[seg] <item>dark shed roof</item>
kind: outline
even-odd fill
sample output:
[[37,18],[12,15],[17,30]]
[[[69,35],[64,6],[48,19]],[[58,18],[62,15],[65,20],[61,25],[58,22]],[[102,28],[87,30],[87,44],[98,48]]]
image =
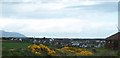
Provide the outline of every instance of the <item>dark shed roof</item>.
[[117,32],[117,33],[110,36],[105,39],[107,40],[120,40],[120,32]]

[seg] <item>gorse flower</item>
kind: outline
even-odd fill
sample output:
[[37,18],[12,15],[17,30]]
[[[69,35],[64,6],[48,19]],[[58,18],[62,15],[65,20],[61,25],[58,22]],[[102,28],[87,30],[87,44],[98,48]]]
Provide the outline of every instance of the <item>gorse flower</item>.
[[54,56],[55,55],[55,51],[52,50],[46,46],[42,44],[38,45],[34,44],[33,45],[29,45],[28,48],[29,49],[34,53],[38,55],[45,54],[43,55],[47,54],[46,55]]
[[82,56],[87,56],[92,55],[92,52],[86,51],[82,51],[78,53],[76,53],[77,56],[81,55]]
[[88,51],[84,50],[86,49],[72,47],[64,47],[60,49],[56,49],[59,51],[63,53],[73,53],[73,55],[80,56],[87,56],[92,55],[92,52]]
[[40,55],[42,53],[38,52],[35,52],[35,54]]
[[[60,49],[56,49],[56,51],[59,51],[61,53],[64,53],[60,55],[67,55],[68,57],[68,55],[81,56],[89,56],[93,54],[92,52],[86,50],[81,48],[69,47],[65,46],[67,47],[64,47]],[[34,44],[33,45],[29,45],[28,48],[31,52],[37,55],[46,55],[53,56],[57,55],[55,51],[53,50],[52,50],[46,46],[42,44],[38,45]],[[59,54],[59,53],[58,53],[58,54]]]

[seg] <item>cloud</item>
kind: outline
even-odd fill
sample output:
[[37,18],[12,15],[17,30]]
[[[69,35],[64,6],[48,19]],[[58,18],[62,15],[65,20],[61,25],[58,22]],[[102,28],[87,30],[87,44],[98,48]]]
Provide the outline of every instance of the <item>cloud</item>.
[[77,33],[81,33],[86,32],[91,33],[87,31],[89,31],[94,32],[90,30],[98,31],[97,30],[102,28],[103,30],[103,28],[107,30],[113,26],[115,25],[112,23],[103,22],[93,21],[82,20],[78,20],[74,18],[70,18],[55,20],[57,19],[42,20],[36,20],[32,19],[26,20],[27,19],[22,20],[24,19],[20,20],[16,19],[11,18],[13,19],[7,18],[1,18],[0,21],[3,23],[0,23],[1,30],[2,29],[7,31],[11,31],[18,32],[28,35],[27,36],[37,35],[39,33],[59,33],[57,34],[62,33],[74,33],[72,34]]
[[113,11],[117,12],[118,10],[118,2],[105,2],[101,3],[98,3],[94,5],[81,5],[77,6],[79,5],[75,6],[70,6],[66,8],[77,8],[81,9],[81,8],[85,10],[91,10],[95,11],[93,10],[97,11],[110,12],[115,12]]
[[[90,1],[86,0],[87,1],[79,0],[70,0],[72,1],[66,0],[54,0],[56,1],[52,0],[48,1],[49,0],[33,0],[35,1],[31,0],[21,0],[22,2],[18,1],[21,3],[16,4],[12,3],[14,4],[3,4],[2,7],[3,5],[2,11],[3,17],[11,17],[26,18],[31,19],[29,18],[37,19],[35,18],[39,19],[38,18],[42,19],[55,18],[71,18],[69,17],[74,18],[80,16],[84,14],[88,14],[88,16],[90,12],[93,13],[97,12],[96,14],[109,12],[111,13],[112,12],[117,12],[117,2],[105,2],[98,0],[94,1]],[[23,1],[25,3],[22,3]],[[110,0],[112,1],[114,0]],[[27,3],[28,2],[30,3]]]
[[[4,2],[2,6],[2,18],[0,18],[0,29],[7,30],[5,31],[10,31],[19,32],[24,34],[28,36],[38,35],[38,34],[46,36],[61,36],[76,37],[83,36],[81,37],[89,36],[87,37],[93,36],[91,37],[96,36],[100,37],[105,36],[111,33],[116,31],[115,27],[114,27],[117,23],[117,18],[118,20],[117,14],[118,16],[117,12],[116,7],[117,9],[117,0],[109,0],[111,1],[103,0],[66,0],[14,0],[8,0],[10,1],[4,0]],[[106,32],[106,34],[103,33]],[[6,2],[8,3],[5,3]],[[9,3],[10,2],[12,3]],[[100,35],[97,35],[98,34]]]

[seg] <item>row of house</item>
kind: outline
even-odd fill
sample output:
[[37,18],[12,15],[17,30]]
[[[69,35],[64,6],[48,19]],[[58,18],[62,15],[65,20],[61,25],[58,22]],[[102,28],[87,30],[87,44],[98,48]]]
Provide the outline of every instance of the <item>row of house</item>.
[[32,43],[39,44],[43,44],[57,46],[61,47],[64,46],[73,46],[86,48],[89,47],[103,47],[105,44],[105,39],[86,39],[72,38],[74,39],[68,38],[44,38],[46,37],[40,38],[35,38],[31,37],[27,38],[26,36],[26,38],[18,37],[4,37],[1,39],[5,40],[16,41],[26,41]]
[[80,39],[76,38],[72,39],[68,38],[48,38],[42,37],[44,38],[39,38],[27,37],[29,38],[25,37],[27,38],[17,37],[3,37],[2,40],[6,40],[17,41],[26,41],[32,43],[38,44],[42,43],[43,44],[57,46],[62,46],[60,47],[65,46],[71,46],[84,47],[82,48],[86,47],[84,48],[91,47],[97,47],[95,48],[100,47],[104,47],[116,50],[120,50],[120,32],[118,32],[110,36],[105,39]]
[[39,43],[44,44],[46,44],[56,46],[62,46],[60,47],[65,46],[74,46],[87,48],[88,47],[104,47],[105,43],[105,39],[76,39],[62,38],[44,38],[46,37],[42,38],[31,39],[30,42],[37,44],[41,44]]
[[17,41],[22,41],[26,39],[23,37],[2,37],[2,40],[6,40]]

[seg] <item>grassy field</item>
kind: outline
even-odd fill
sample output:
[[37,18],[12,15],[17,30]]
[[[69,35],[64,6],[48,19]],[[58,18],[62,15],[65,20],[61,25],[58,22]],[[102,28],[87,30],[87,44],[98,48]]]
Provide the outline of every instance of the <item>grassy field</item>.
[[[118,51],[113,50],[104,48],[96,48],[96,51],[93,56],[118,56]],[[87,50],[91,50],[93,49],[89,49]]]
[[[26,56],[26,55],[30,56],[31,55],[32,57],[32,54],[31,54],[25,50],[28,50],[26,49],[28,45],[32,44],[31,43],[25,42],[17,42],[13,41],[15,42],[11,41],[3,41],[2,44],[2,55],[5,56]],[[92,56],[118,56],[118,51],[110,50],[111,49],[100,48],[96,48],[96,52],[94,52]],[[86,49],[92,52],[92,48],[88,48]],[[11,50],[14,50],[14,52],[11,52]],[[50,47],[50,46],[49,45],[49,47]],[[54,47],[54,49],[55,49],[55,48]]]
[[15,49],[16,51],[15,55],[16,54],[22,53],[20,51],[20,50],[25,49],[26,49],[27,46],[31,44],[27,42],[17,42],[7,41],[3,41],[2,44],[2,55],[5,56],[11,56],[11,54],[10,50]]
[[7,49],[12,48],[25,48],[29,45],[31,44],[27,42],[15,42],[9,41],[5,41],[2,43],[2,47],[5,48],[9,48]]

